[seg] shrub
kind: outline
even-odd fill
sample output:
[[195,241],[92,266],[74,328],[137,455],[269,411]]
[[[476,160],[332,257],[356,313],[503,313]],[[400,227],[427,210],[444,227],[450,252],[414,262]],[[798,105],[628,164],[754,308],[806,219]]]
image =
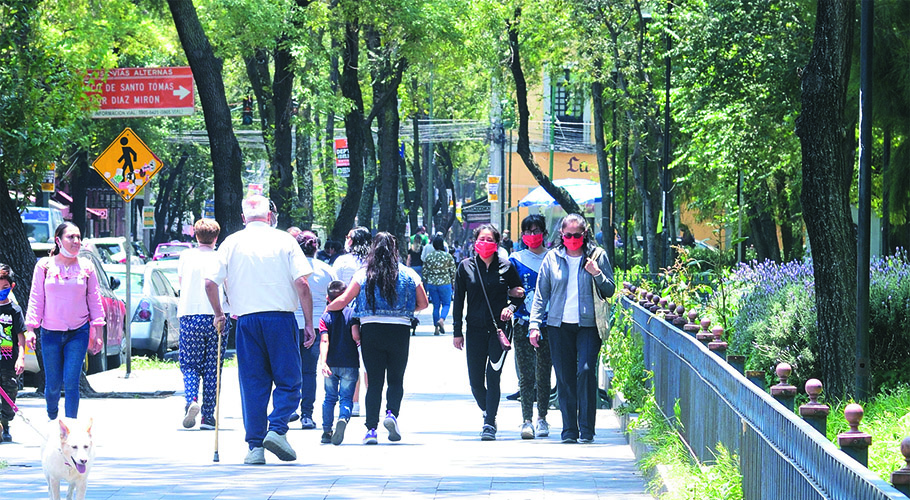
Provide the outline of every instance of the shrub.
[[647,380],[651,377],[651,373],[645,369],[643,351],[643,343],[640,335],[632,329],[631,313],[620,305],[614,304],[613,309],[613,324],[610,335],[603,345],[602,352],[603,361],[613,370],[613,377],[611,383],[611,397],[617,392],[622,392],[628,406],[616,410],[620,412],[631,413],[639,412],[643,407],[649,391]]

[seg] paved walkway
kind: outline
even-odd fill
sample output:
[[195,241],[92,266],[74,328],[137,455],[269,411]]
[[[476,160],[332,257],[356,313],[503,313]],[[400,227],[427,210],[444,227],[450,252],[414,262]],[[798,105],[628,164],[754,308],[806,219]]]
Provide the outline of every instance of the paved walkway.
[[[321,430],[301,430],[294,423],[288,437],[298,454],[298,461],[283,463],[266,451],[267,467],[242,466],[245,453],[236,368],[223,371],[219,463],[213,463],[214,431],[184,430],[180,424],[184,405],[180,370],[136,371],[126,380],[122,369],[89,377],[94,389],[101,391],[136,392],[174,390],[174,397],[139,399],[82,399],[79,415],[94,418],[93,433],[97,458],[88,485],[88,499],[341,499],[370,498],[625,499],[649,499],[631,451],[618,430],[617,420],[611,410],[598,410],[596,442],[589,445],[562,445],[558,439],[561,422],[558,410],[548,415],[553,431],[550,438],[522,441],[519,434],[521,419],[519,403],[502,400],[497,442],[480,442],[479,434],[483,419],[470,394],[463,352],[453,349],[451,336],[433,337],[429,314],[423,313],[417,337],[412,337],[404,400],[399,421],[403,440],[390,445],[382,428],[379,446],[362,446],[363,418],[353,418],[342,446],[319,445]],[[40,467],[41,438],[17,418],[12,429],[16,442],[0,444],[0,457],[11,465],[0,473],[0,495],[4,499],[47,499],[46,483]],[[44,425],[44,403],[42,399],[20,398],[20,407],[30,420]],[[518,389],[511,355],[502,381],[504,396]],[[322,401],[321,382],[317,393],[317,407]]]

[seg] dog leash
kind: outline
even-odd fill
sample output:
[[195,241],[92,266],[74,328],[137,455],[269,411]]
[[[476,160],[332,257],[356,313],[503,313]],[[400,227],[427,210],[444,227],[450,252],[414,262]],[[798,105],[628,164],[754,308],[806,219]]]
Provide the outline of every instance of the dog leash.
[[12,400],[6,392],[0,386],[0,394],[3,398],[12,408],[16,414],[18,414],[23,421],[44,439],[46,440],[48,438],[42,432],[35,427],[19,408]]

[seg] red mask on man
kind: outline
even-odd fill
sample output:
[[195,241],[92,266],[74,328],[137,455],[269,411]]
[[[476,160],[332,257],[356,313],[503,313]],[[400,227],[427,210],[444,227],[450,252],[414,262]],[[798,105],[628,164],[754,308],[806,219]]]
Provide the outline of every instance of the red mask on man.
[[490,257],[497,252],[498,243],[487,241],[476,241],[474,247],[476,252],[482,259],[486,259]]
[[529,248],[538,248],[543,244],[544,236],[543,234],[526,234],[522,236],[522,240],[525,245]]
[[565,236],[564,235],[562,239],[565,246],[568,250],[575,251],[579,250],[584,244],[584,238],[571,238]]

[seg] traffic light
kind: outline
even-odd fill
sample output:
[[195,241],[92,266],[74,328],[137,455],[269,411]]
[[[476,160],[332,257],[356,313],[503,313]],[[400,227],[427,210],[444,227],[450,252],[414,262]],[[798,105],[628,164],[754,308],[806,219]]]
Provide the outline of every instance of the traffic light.
[[252,97],[248,97],[244,98],[242,104],[242,125],[253,125],[253,102]]

